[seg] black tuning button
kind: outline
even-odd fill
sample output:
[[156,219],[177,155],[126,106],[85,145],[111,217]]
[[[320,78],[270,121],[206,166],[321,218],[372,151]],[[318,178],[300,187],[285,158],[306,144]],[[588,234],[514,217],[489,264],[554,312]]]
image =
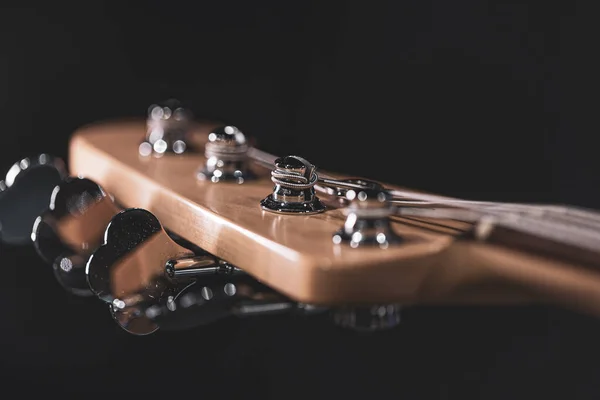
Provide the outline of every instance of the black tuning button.
[[127,209],[114,216],[106,230],[105,243],[96,250],[90,258],[86,271],[89,286],[100,299],[108,303],[113,318],[127,332],[137,335],[146,335],[154,332],[158,329],[179,330],[207,324],[225,317],[287,312],[297,310],[315,312],[316,308],[300,305],[282,296],[239,269],[206,253],[199,254],[181,246],[171,239],[155,216],[144,209]]
[[34,223],[31,235],[35,249],[42,259],[53,266],[55,276],[61,285],[70,292],[83,296],[92,295],[87,283],[85,272],[85,267],[90,255],[102,242],[104,232],[110,220],[119,210],[112,200],[99,185],[89,179],[73,177],[67,177],[55,187],[46,210],[38,216]]
[[12,245],[23,245],[30,242],[31,230],[35,220],[48,206],[48,202],[55,187],[68,175],[64,163],[61,159],[46,154],[42,154],[35,157],[26,158],[14,164],[9,170],[4,180],[0,180],[0,242]]

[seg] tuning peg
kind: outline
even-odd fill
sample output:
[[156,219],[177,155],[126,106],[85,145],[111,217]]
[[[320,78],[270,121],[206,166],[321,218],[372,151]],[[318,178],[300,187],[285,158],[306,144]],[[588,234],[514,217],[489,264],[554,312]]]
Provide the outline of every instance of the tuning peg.
[[104,243],[92,255],[87,263],[86,272],[89,287],[96,296],[109,304],[112,315],[122,328],[131,333],[138,335],[153,333],[157,328],[156,324],[144,316],[143,310],[153,305],[160,304],[176,293],[181,282],[189,282],[193,277],[209,274],[233,272],[235,269],[207,255],[195,255],[192,251],[181,246],[171,239],[155,216],[147,210],[133,208],[124,210],[113,217],[106,230]]
[[89,286],[98,297],[109,304],[110,312],[117,323],[127,332],[138,335],[146,335],[154,332],[158,329],[177,330],[205,324],[230,315],[249,315],[312,309],[292,302],[238,268],[207,254],[196,254],[173,241],[153,214],[143,209],[127,209],[114,216],[106,231],[104,244],[93,253],[88,262],[86,270]]
[[91,295],[85,273],[85,265],[90,255],[102,242],[104,232],[110,220],[119,210],[112,200],[97,183],[85,178],[67,177],[55,187],[46,210],[36,218],[31,235],[34,247],[41,258],[53,266],[55,276],[61,285],[74,294],[84,296]]
[[152,154],[156,156],[161,156],[167,153],[181,154],[191,149],[190,142],[188,137],[191,126],[192,118],[192,114],[190,110],[182,106],[178,100],[171,99],[159,104],[154,104],[149,107],[147,118],[147,132],[145,140],[139,145],[139,153],[143,156],[148,156]]
[[199,171],[197,175],[199,180],[207,180],[215,183],[220,182],[233,182],[241,184],[248,180],[256,178],[255,174],[249,169],[247,152],[248,153],[249,145],[245,136],[237,127],[229,125],[219,127],[213,130],[208,136],[208,141],[205,145],[205,151],[206,163]]
[[87,280],[90,288],[97,297],[108,303],[121,299],[125,299],[142,293],[151,298],[161,298],[168,286],[169,277],[167,263],[173,260],[178,260],[188,267],[193,264],[194,253],[178,244],[170,238],[156,217],[147,210],[134,208],[121,211],[112,218],[105,232],[104,242],[91,256],[86,267]]
[[9,170],[4,180],[0,180],[0,241],[13,245],[21,245],[26,244],[30,241],[31,229],[37,216],[47,208],[49,200],[54,189],[67,174],[64,162],[60,159],[47,154],[42,154],[35,157],[25,158],[13,165]]
[[396,244],[404,242],[403,238],[396,234],[391,226],[389,217],[395,212],[395,207],[391,202],[391,195],[388,191],[376,186],[347,190],[345,194],[346,200],[350,203],[341,211],[347,216],[343,227],[332,235],[333,244],[347,243],[353,248],[360,246],[377,246],[383,249],[387,248],[392,244]]
[[283,214],[290,214],[305,215],[319,213],[327,209],[316,195],[314,187],[318,180],[315,166],[303,158],[298,156],[287,156],[275,159],[271,179],[274,184],[273,191],[265,198],[261,200],[260,204],[262,209],[266,211]]

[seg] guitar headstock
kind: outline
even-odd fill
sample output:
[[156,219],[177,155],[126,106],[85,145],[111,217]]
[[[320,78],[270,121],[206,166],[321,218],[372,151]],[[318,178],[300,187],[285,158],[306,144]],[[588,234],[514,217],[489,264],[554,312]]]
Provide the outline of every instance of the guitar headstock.
[[[145,335],[161,328],[192,326],[228,315],[249,315],[255,310],[300,310],[304,313],[330,308],[338,324],[373,329],[397,325],[400,307],[424,304],[515,304],[550,301],[600,315],[600,274],[597,270],[595,232],[600,226],[600,218],[588,211],[563,216],[556,209],[459,200],[413,191],[393,185],[321,170],[304,157],[296,155],[273,156],[258,149],[240,126],[193,121],[192,114],[175,102],[150,106],[147,121],[118,121],[91,125],[78,130],[70,140],[69,179],[60,174],[61,181],[54,190],[47,211],[40,210],[31,235],[39,254],[53,265],[60,282],[76,294],[93,294],[109,304],[114,318],[126,331]],[[585,222],[589,232],[571,231],[561,220]],[[544,250],[559,248],[558,244],[570,246],[571,253],[551,254]],[[531,238],[547,240],[541,249],[532,245]],[[503,239],[509,238],[530,235],[517,244]],[[546,219],[535,216],[543,209]],[[579,247],[578,257],[568,256]]]
[[[86,176],[103,186],[125,208],[141,208],[152,212],[166,228],[213,255],[240,268],[284,294],[301,302],[317,304],[406,301],[412,297],[420,279],[425,279],[424,268],[413,268],[415,261],[425,266],[456,239],[453,235],[412,226],[391,218],[394,208],[388,192],[376,184],[353,179],[348,182],[339,181],[339,187],[327,186],[333,195],[316,190],[318,176],[330,176],[319,171],[309,161],[297,156],[276,157],[270,164],[260,159],[262,153],[248,146],[244,152],[238,151],[241,131],[234,126],[196,125],[188,146],[201,149],[208,145],[208,151],[164,154],[140,154],[138,148],[147,136],[147,125],[143,121],[95,125],[76,132],[71,141],[70,162],[71,174]],[[244,180],[205,178],[207,167],[220,176],[243,176]],[[213,140],[223,135],[239,136],[230,140]]]

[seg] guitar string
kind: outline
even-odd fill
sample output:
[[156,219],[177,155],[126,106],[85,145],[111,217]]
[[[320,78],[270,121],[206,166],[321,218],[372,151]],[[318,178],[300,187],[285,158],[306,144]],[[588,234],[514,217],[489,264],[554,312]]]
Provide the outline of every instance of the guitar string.
[[[431,195],[395,190],[391,192],[398,197],[408,198],[412,201],[419,200],[427,204],[432,208],[438,208],[446,206],[482,211],[489,213],[507,212],[513,214],[541,219],[554,219],[558,223],[574,224],[587,227],[591,229],[600,230],[600,214],[592,210],[588,210],[574,207],[564,206],[510,203],[473,201],[456,199],[435,195]],[[401,200],[395,202],[401,204]]]
[[398,210],[399,215],[407,215],[425,217],[449,219],[454,219],[470,221],[475,224],[475,232],[485,232],[487,227],[500,226],[550,240],[570,245],[575,247],[597,252],[600,247],[600,236],[598,231],[574,225],[563,224],[559,224],[553,221],[512,214],[483,213],[475,210],[459,210],[445,209],[443,210],[405,209]]
[[446,205],[453,205],[467,209],[421,209],[420,212],[401,207],[398,212],[405,215],[418,215],[425,217],[453,219],[470,221],[481,226],[485,224],[497,225],[539,237],[596,252],[600,249],[600,218],[598,214],[587,210],[549,205],[535,205],[469,201],[442,196],[417,193],[406,191],[392,190],[392,196],[402,197]]
[[[482,201],[475,201],[436,195],[432,195],[406,190],[392,190],[390,192],[393,198],[393,202],[400,205],[409,206],[420,206],[433,207],[448,206],[452,207],[469,206],[488,206],[507,207],[512,211],[520,210],[527,211],[543,212],[547,213],[552,210],[555,215],[557,212],[556,206],[510,203]],[[248,150],[249,157],[256,162],[269,169],[273,170],[275,160],[279,157],[253,147]],[[319,171],[319,177],[318,181],[328,187],[335,187],[351,189],[361,189],[364,187],[359,184],[341,181]],[[572,211],[565,208],[559,212],[566,215],[571,215]],[[593,213],[593,217],[600,225],[600,215]],[[585,218],[590,218],[589,212],[586,212]],[[320,187],[322,192],[324,187]]]
[[[475,201],[423,193],[407,190],[396,190],[390,190],[394,205],[405,206],[400,208],[399,214],[441,219],[451,219],[476,223],[480,222],[484,217],[493,217],[493,223],[534,235],[587,248],[596,251],[600,246],[600,214],[593,211],[564,206],[480,201]],[[272,170],[277,157],[261,150],[251,147],[249,157]],[[359,184],[344,182],[325,174],[320,174],[318,181],[328,187],[341,187],[359,189],[363,187]],[[439,207],[454,207],[454,212],[440,213]],[[428,207],[419,212],[413,211],[414,207]],[[455,212],[465,209],[476,214],[467,214],[463,212]]]
[[[600,214],[591,211],[562,206],[525,204],[467,200],[437,195],[424,194],[415,191],[401,190],[392,190],[391,195],[395,198],[393,203],[404,206],[433,207],[447,206],[452,207],[464,207],[470,209],[479,209],[482,207],[490,208],[495,207],[500,210],[512,213],[527,213],[532,216],[537,214],[538,217],[546,217],[565,220],[569,223],[577,223],[600,229]],[[277,156],[268,153],[252,147],[249,151],[251,158],[270,169],[272,169]],[[360,189],[360,185],[340,181],[324,174],[320,174],[319,181],[332,186],[348,186]]]

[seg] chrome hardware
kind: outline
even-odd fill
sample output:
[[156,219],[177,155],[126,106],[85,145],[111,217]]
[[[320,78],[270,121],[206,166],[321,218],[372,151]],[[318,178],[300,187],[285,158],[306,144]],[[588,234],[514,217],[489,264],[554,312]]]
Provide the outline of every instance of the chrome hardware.
[[249,275],[242,273],[228,276],[224,275],[200,278],[187,286],[176,295],[164,302],[150,306],[144,309],[143,315],[165,330],[179,330],[192,328],[208,324],[227,317],[246,317],[283,314],[297,314],[305,316],[322,313],[325,308],[297,303],[277,293],[265,285],[260,283]]
[[88,286],[85,273],[85,266],[89,256],[102,242],[104,232],[112,216],[118,212],[118,208],[98,184],[86,178],[69,177],[56,186],[51,196],[47,210],[37,217],[30,232],[34,247],[38,254],[43,260],[52,265],[56,279],[65,289],[74,294],[82,296],[88,296],[92,294]]
[[209,255],[200,255],[198,256],[186,257],[167,261],[165,268],[165,273],[170,279],[179,280],[189,278],[197,278],[208,275],[230,275],[244,273],[241,269],[233,266],[222,260],[218,260]]
[[16,245],[23,245],[29,243],[31,234],[31,228],[36,218],[48,207],[48,203],[54,189],[67,175],[66,167],[61,159],[47,154],[42,154],[34,157],[25,158],[15,163],[8,171],[4,180],[0,180],[0,241],[7,244]]
[[158,329],[158,325],[145,315],[145,310],[152,306],[161,305],[172,308],[175,296],[191,282],[205,276],[234,276],[243,272],[207,254],[195,255],[192,251],[181,246],[170,238],[156,217],[148,211],[141,209],[127,209],[115,215],[111,220],[105,234],[105,243],[94,252],[87,263],[86,271],[88,286],[98,298],[109,304],[109,309],[115,320],[121,327],[132,334],[141,335],[149,334]]
[[385,305],[376,305],[360,307],[343,307],[333,310],[331,315],[335,324],[342,327],[358,331],[370,332],[392,328],[400,324],[401,320],[401,309],[400,305],[394,304],[389,304]]
[[244,316],[291,312],[303,314],[314,314],[325,309],[296,303],[277,293],[240,269],[207,254],[196,254],[173,241],[167,234],[156,217],[146,210],[138,209],[127,209],[114,216],[106,230],[105,243],[97,249],[89,259],[86,270],[89,286],[98,297],[109,305],[109,310],[116,322],[127,332],[137,335],[147,335],[159,329],[172,330],[185,329],[209,323],[228,316]]
[[323,192],[330,196],[338,198],[340,203],[347,204],[351,201],[346,196],[349,190],[355,190],[353,191],[369,189],[370,190],[384,190],[384,186],[377,182],[358,178],[352,178],[348,179],[339,180],[335,179],[320,179],[317,185],[321,188]]
[[163,104],[155,104],[149,107],[147,121],[147,131],[145,140],[139,146],[139,154],[143,156],[151,156],[149,155],[161,156],[167,153],[181,154],[191,150],[188,137],[191,125],[192,115],[190,111],[182,107],[178,101],[173,99],[167,101]]
[[137,297],[137,292],[142,291],[152,298],[161,298],[166,291],[167,287],[171,286],[166,271],[167,262],[173,259],[194,256],[191,251],[180,246],[169,237],[156,217],[148,211],[141,209],[127,209],[116,214],[110,221],[104,235],[104,242],[91,256],[86,266],[87,281],[92,292],[99,298],[107,303],[111,303],[116,299],[122,300],[130,296]]
[[272,193],[262,200],[260,204],[264,210],[283,214],[312,214],[325,211],[325,207],[315,193],[314,187],[318,180],[315,166],[299,156],[286,156],[275,160],[275,168],[271,173],[271,179],[275,185]]
[[404,240],[396,234],[391,227],[390,221],[389,217],[395,212],[395,208],[391,202],[391,197],[389,191],[378,189],[363,189],[359,190],[348,190],[346,193],[346,198],[349,202],[348,206],[341,211],[346,215],[346,220],[343,227],[333,235],[333,239],[334,244],[347,243],[354,248],[364,245],[375,245],[381,248],[386,248],[391,244],[401,243]]
[[249,146],[244,135],[236,126],[227,125],[213,130],[208,136],[208,141],[205,146],[205,151],[206,163],[199,171],[197,175],[198,179],[203,180],[208,180],[216,183],[225,181],[234,182],[241,184],[247,180],[256,178],[254,174],[249,168],[248,153]]

